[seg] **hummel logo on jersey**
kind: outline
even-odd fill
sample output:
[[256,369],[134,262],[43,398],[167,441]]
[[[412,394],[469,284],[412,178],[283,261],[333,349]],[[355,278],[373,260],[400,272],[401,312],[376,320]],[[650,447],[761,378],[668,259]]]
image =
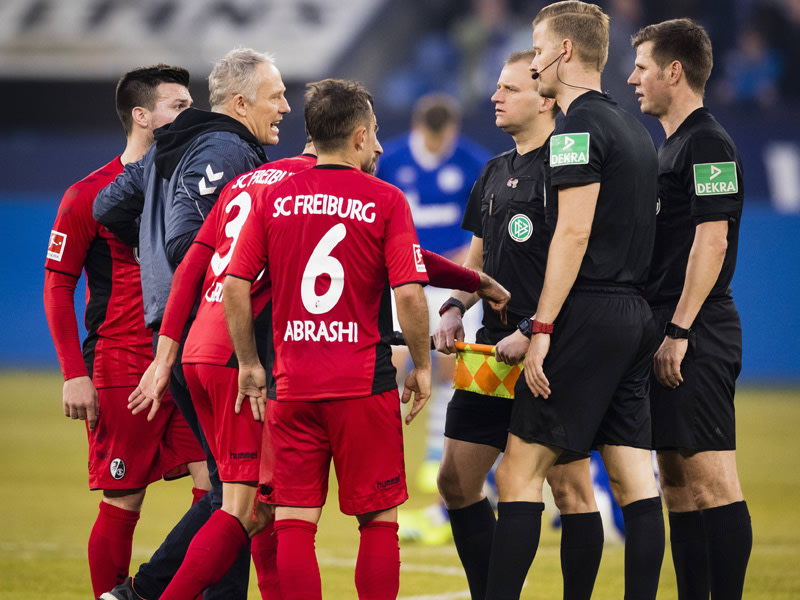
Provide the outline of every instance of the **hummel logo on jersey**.
[[590,134],[588,133],[576,133],[556,135],[551,137],[550,146],[550,166],[554,167],[566,165],[573,165],[588,164],[589,160],[589,150]]
[[726,194],[736,194],[738,191],[738,183],[735,162],[725,162],[723,163],[711,163],[697,164],[693,165],[695,188],[697,196],[702,196]]
[[214,172],[210,164],[208,164],[206,168],[206,177],[201,177],[198,187],[201,195],[207,195],[213,193],[217,188],[217,186],[211,186],[206,183],[206,178],[208,178],[209,183],[218,181],[224,176],[224,171]]
[[121,480],[125,475],[126,471],[126,467],[124,461],[120,458],[116,458],[111,461],[110,466],[110,473],[112,477],[116,480]]
[[67,235],[54,230],[52,230],[50,236],[48,247],[47,258],[52,260],[61,261],[63,254],[67,237]]
[[414,244],[412,245],[414,256],[415,266],[417,272],[427,272],[426,267],[420,245],[418,244]]

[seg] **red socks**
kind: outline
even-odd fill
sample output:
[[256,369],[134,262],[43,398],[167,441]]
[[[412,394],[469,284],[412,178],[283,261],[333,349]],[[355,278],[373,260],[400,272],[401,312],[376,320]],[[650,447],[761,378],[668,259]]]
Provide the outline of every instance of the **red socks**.
[[361,533],[359,550],[355,572],[355,582],[360,600],[396,600],[399,589],[399,580],[400,562],[398,538],[398,524],[394,522],[373,521],[358,527]]
[[284,600],[321,600],[321,582],[318,565],[315,553],[315,535],[317,528],[316,524],[307,521],[296,519],[283,519],[275,522],[274,527],[278,540],[277,559],[278,573],[280,581],[280,588]]
[[131,557],[132,541],[135,528],[139,518],[139,512],[125,510],[101,500],[98,515],[90,535],[88,546],[88,557],[94,596],[98,597],[124,581],[128,576]]
[[[274,528],[277,535],[277,559],[280,588],[283,600],[321,600],[321,583],[314,545],[314,539],[317,528],[314,523],[296,519],[284,519],[275,522]],[[361,539],[355,574],[355,580],[359,600],[395,600],[399,590],[399,571],[400,565],[397,522],[371,522],[360,527]],[[264,596],[259,577],[259,586]]]
[[202,591],[222,578],[230,568],[242,548],[248,544],[249,538],[238,519],[221,509],[213,512],[206,524],[198,531],[190,544],[180,568],[162,595],[160,600],[192,600]]
[[277,569],[277,537],[274,527],[274,520],[272,520],[265,530],[255,535],[251,540],[251,554],[256,573],[262,600],[282,600]]
[[192,490],[193,499],[192,504],[193,505],[203,498],[209,491],[199,488],[193,487]]

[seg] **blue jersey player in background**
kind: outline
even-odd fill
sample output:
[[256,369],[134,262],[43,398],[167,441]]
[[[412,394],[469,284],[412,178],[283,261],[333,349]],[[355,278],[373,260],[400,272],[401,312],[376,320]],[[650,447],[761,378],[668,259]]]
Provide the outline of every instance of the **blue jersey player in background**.
[[[377,176],[401,189],[408,200],[421,246],[463,264],[472,234],[461,228],[462,218],[473,186],[491,155],[488,151],[461,135],[461,107],[456,99],[444,93],[432,93],[421,97],[414,105],[410,132],[387,143],[379,162]],[[422,492],[433,493],[437,491],[436,478],[443,449],[446,408],[450,395],[454,362],[453,357],[437,355],[435,359],[432,404],[428,413],[428,426],[426,458],[416,478]],[[429,288],[425,289],[430,309],[432,331],[438,324],[437,308],[449,297],[449,290]],[[450,538],[450,528],[438,504],[432,508],[434,521],[442,520],[437,529],[441,534],[425,543],[442,543]],[[472,311],[464,323],[468,335],[474,335],[480,325],[480,311]],[[395,356],[395,363],[402,374],[407,358],[407,352]],[[404,517],[402,513],[400,537],[404,538]]]
[[410,132],[387,143],[377,173],[380,178],[400,188],[408,199],[419,238],[422,247],[453,259],[469,242],[469,236],[461,227],[462,217],[472,188],[490,154],[486,150],[460,135],[461,114],[458,102],[447,94],[435,93],[421,97],[415,104]]

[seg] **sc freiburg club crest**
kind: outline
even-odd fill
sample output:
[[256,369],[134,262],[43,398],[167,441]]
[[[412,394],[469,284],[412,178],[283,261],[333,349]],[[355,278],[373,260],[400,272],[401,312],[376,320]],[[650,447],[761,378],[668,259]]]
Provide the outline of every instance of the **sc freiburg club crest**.
[[116,458],[111,461],[110,466],[110,473],[112,477],[116,480],[121,480],[125,475],[126,471],[126,467],[124,461],[120,458]]

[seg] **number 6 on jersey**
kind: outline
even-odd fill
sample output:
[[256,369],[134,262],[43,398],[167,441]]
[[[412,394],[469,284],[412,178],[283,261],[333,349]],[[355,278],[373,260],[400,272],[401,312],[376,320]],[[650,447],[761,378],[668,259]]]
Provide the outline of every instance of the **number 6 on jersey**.
[[[313,251],[303,272],[301,288],[301,297],[304,307],[312,314],[323,314],[331,310],[338,302],[343,292],[344,286],[344,270],[342,264],[329,253],[345,238],[347,232],[344,224],[339,223],[326,232]],[[327,274],[330,278],[330,288],[321,295],[317,295],[315,285],[317,277]]]

